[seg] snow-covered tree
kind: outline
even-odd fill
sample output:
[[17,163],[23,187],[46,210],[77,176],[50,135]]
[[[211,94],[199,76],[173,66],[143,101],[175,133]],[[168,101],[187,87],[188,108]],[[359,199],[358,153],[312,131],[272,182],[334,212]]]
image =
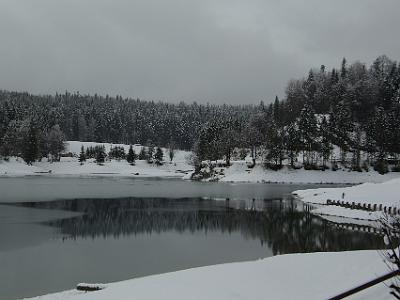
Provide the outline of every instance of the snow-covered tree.
[[81,165],[83,165],[83,164],[86,160],[86,156],[84,148],[84,147],[82,144],[80,154],[78,159]]
[[164,155],[162,150],[159,146],[158,148],[157,146],[156,151],[154,155],[154,158],[156,162],[156,164],[160,165],[161,163],[162,165]]
[[126,157],[128,163],[132,165],[134,165],[135,164],[136,156],[135,152],[131,144],[129,148],[128,155]]

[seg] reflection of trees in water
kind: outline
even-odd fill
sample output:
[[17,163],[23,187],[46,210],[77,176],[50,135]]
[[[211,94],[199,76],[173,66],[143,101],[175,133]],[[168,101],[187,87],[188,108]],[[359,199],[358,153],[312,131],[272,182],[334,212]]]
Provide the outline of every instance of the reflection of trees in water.
[[335,251],[357,249],[371,249],[383,246],[382,239],[372,234],[337,229],[318,217],[312,216],[308,211],[299,211],[291,205],[275,205],[271,202],[264,202],[264,210],[255,210],[235,209],[229,206],[245,207],[246,203],[230,201],[229,205],[222,201],[217,201],[197,199],[142,199],[130,198],[128,199],[103,199],[99,200],[85,199],[24,204],[31,207],[61,209],[83,212],[83,216],[49,222],[47,224],[60,228],[61,233],[73,238],[84,237],[105,237],[110,236],[117,237],[121,235],[161,233],[173,230],[177,232],[203,232],[214,231],[230,233],[239,231],[246,239],[256,239],[271,248],[274,254],[298,252],[327,251]]

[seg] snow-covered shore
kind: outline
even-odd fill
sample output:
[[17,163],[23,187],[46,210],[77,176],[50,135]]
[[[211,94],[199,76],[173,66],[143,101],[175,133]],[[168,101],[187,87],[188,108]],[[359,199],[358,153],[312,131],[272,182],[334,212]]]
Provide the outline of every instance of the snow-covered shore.
[[[66,152],[71,153],[76,157],[63,157],[60,162],[49,163],[46,158],[40,162],[36,162],[30,167],[21,159],[11,158],[9,162],[0,160],[0,177],[14,177],[34,175],[39,176],[102,176],[125,177],[150,177],[190,179],[194,167],[189,164],[191,152],[176,150],[171,164],[166,157],[168,153],[167,149],[163,149],[166,162],[160,167],[142,160],[137,160],[134,166],[129,165],[125,160],[117,161],[107,161],[102,165],[96,164],[93,159],[89,159],[82,165],[77,161],[81,146],[88,147],[99,145],[104,145],[107,153],[112,146],[123,146],[127,152],[130,145],[71,141],[66,144]],[[282,183],[305,184],[357,184],[367,182],[380,183],[400,176],[399,173],[392,172],[382,175],[373,170],[366,172],[351,172],[347,170],[333,170],[320,171],[299,169],[293,170],[286,167],[278,171],[266,169],[259,163],[253,168],[248,168],[246,161],[232,161],[232,165],[228,168],[215,167],[216,175],[207,180],[237,183]],[[141,145],[134,145],[135,153],[140,153]]]
[[400,173],[388,173],[384,175],[380,175],[377,171],[371,170],[368,172],[352,172],[345,170],[331,171],[333,170],[320,171],[299,169],[297,170],[292,170],[286,167],[278,171],[269,170],[260,165],[256,165],[252,170],[248,168],[245,161],[237,161],[232,163],[232,166],[223,170],[224,175],[220,176],[219,181],[228,182],[254,182],[293,183],[313,183],[317,184],[322,183],[332,183],[357,184],[367,182],[383,182],[400,176]]
[[184,162],[166,163],[160,167],[153,164],[149,164],[145,161],[137,161],[133,167],[124,160],[107,162],[99,166],[92,158],[88,160],[82,165],[78,162],[77,158],[62,158],[60,162],[51,163],[46,161],[36,162],[31,166],[26,165],[23,161],[11,158],[9,162],[0,162],[0,177],[14,177],[35,175],[36,176],[96,176],[135,177],[150,177],[173,178],[182,178],[186,172],[191,171],[190,167]]
[[[99,145],[104,145],[107,153],[112,146],[123,146],[128,153],[129,145],[86,142],[70,141],[66,143],[66,152],[74,154],[76,157],[62,157],[60,162],[51,163],[45,159],[40,162],[36,162],[31,166],[27,165],[22,159],[10,158],[10,161],[0,161],[0,176],[13,177],[34,175],[37,176],[92,176],[137,177],[182,178],[188,172],[192,171],[193,167],[187,164],[186,157],[189,153],[185,151],[176,151],[173,162],[171,163],[167,161],[161,166],[157,166],[154,164],[149,164],[143,160],[137,160],[133,167],[124,160],[118,161],[114,160],[108,161],[99,166],[93,159],[88,159],[82,166],[78,161],[78,156],[82,146],[87,147]],[[141,146],[133,146],[136,153],[140,152]],[[167,151],[164,149],[165,157]],[[164,160],[168,160],[166,156]]]
[[400,178],[396,178],[382,183],[365,183],[357,186],[337,188],[323,188],[303,190],[294,191],[293,194],[297,196],[301,200],[307,203],[316,204],[318,207],[311,212],[315,214],[331,216],[338,216],[346,218],[350,218],[375,221],[381,219],[384,215],[384,211],[371,211],[341,207],[330,205],[326,205],[328,200],[337,202],[338,201],[351,204],[353,203],[368,207],[368,204],[372,209],[375,205],[379,208],[381,204],[384,210],[389,209],[389,208],[398,210],[400,207]]
[[[118,282],[107,284],[104,290],[92,292],[82,292],[74,290],[32,298],[36,300],[94,300],[111,299],[115,300],[138,299],[172,299],[176,300],[199,299],[217,300],[232,299],[326,299],[373,279],[388,272],[388,269],[383,260],[379,251],[370,250],[368,251],[356,251],[329,253],[294,254],[277,256],[255,261],[227,264],[198,268]],[[382,283],[354,295],[348,299],[390,299],[389,289]]]

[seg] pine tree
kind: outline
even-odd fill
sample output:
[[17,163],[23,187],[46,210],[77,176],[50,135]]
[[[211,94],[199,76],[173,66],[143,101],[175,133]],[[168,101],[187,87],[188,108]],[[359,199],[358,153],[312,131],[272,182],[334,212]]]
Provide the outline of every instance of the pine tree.
[[317,127],[317,122],[315,117],[315,113],[311,106],[307,102],[301,113],[299,121],[299,128],[301,139],[303,154],[303,164],[307,165],[314,164],[312,153],[316,144],[315,139],[316,141]]
[[332,148],[333,148],[329,139],[329,127],[328,122],[325,116],[324,115],[321,123],[320,126],[320,135],[322,138],[320,146],[320,150],[322,158],[323,170],[325,170],[326,166],[326,162],[328,161],[330,157],[332,152]]
[[114,146],[116,147],[111,147],[109,153],[109,158],[111,159],[115,159],[119,161],[122,159],[125,159],[125,151],[124,147],[120,146]]
[[132,165],[136,164],[135,163],[136,157],[135,150],[134,152],[133,148],[131,144],[130,146],[127,157],[126,158],[128,163]]
[[296,125],[297,124],[291,123],[286,130],[285,143],[285,144],[287,151],[287,155],[289,158],[291,167],[293,168],[295,167],[294,163],[297,156],[301,149],[301,138],[300,133]]
[[81,165],[83,165],[83,164],[86,160],[86,156],[83,144],[81,147],[81,151],[79,157],[79,159],[78,159]]
[[370,146],[372,150],[376,153],[377,159],[375,166],[375,170],[382,174],[386,173],[388,170],[387,166],[386,159],[390,145],[390,141],[391,129],[389,126],[389,122],[388,117],[382,107],[379,107],[376,111],[374,118],[370,121],[367,134],[369,135],[371,144]]
[[169,144],[168,151],[170,161],[172,164],[173,157],[174,159],[175,151],[175,147],[173,142],[170,142]]
[[64,136],[59,126],[60,125],[54,125],[50,130],[46,137],[46,144],[47,152],[52,156],[51,160],[54,161],[59,161],[61,152],[65,149],[64,140]]
[[39,151],[38,146],[38,142],[37,131],[33,124],[34,123],[30,123],[27,134],[23,141],[22,157],[27,164],[30,165],[37,159]]
[[106,158],[104,146],[100,148],[99,148],[97,152],[96,159],[96,163],[100,165],[102,165],[105,161],[105,156]]
[[284,158],[284,139],[282,130],[274,123],[276,122],[271,122],[267,132],[267,136],[266,145],[267,149],[269,149],[265,159],[268,161],[273,161],[275,165],[267,164],[267,166],[275,170],[278,170],[282,168],[282,162]]
[[151,145],[148,147],[147,156],[147,162],[149,163],[153,163],[154,147],[155,146]]
[[162,149],[159,147],[157,147],[156,152],[154,156],[155,160],[156,160],[156,164],[161,165],[163,160],[163,156],[164,156]]
[[340,75],[341,79],[345,79],[347,76],[347,62],[346,58],[343,58],[342,61],[341,67],[341,71]]

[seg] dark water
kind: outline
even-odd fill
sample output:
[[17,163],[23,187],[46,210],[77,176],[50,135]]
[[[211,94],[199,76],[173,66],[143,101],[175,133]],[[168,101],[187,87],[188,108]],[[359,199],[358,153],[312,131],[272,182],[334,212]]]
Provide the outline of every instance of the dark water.
[[[92,196],[79,199],[49,200],[68,197],[56,195],[44,195],[44,201],[39,201],[33,196],[35,201],[23,202],[4,198],[4,202],[15,202],[0,205],[0,299],[13,299],[43,294],[72,288],[79,282],[108,282],[213,264],[256,259],[283,253],[383,248],[382,238],[371,234],[338,229],[322,219],[313,216],[303,209],[303,205],[291,199],[289,193],[300,186],[284,185],[231,185],[187,183],[183,184],[173,181],[135,181],[134,185],[139,191],[131,192],[135,195],[130,197],[118,194],[118,181],[114,180],[111,188],[118,198],[97,198]],[[167,190],[168,183],[172,189],[167,197],[143,196],[138,198],[137,194],[151,192],[146,186]],[[63,183],[75,191],[71,194],[79,193],[79,189],[88,191],[98,184],[84,179],[79,188],[74,187],[75,179]],[[237,187],[248,190],[249,197],[233,200]],[[208,199],[216,196],[224,198],[230,197],[230,201]],[[123,194],[128,189],[123,180],[120,184]],[[180,197],[191,190],[195,197]],[[43,192],[55,189],[43,184]]]

